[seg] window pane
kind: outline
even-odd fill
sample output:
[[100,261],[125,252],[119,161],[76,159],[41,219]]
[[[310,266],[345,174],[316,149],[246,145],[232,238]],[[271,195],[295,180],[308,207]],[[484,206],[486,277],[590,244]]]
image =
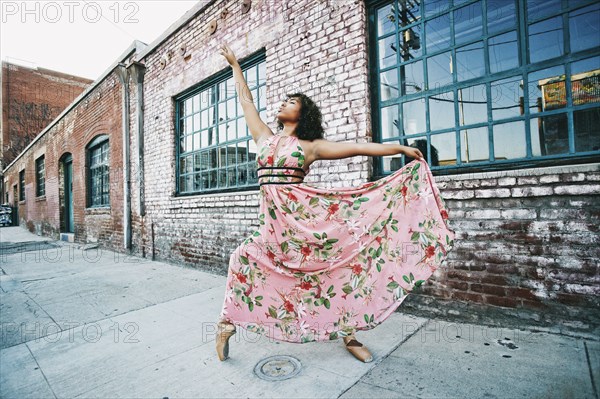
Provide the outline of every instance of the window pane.
[[[229,120],[235,118],[237,115],[236,103],[237,99],[235,97],[230,99],[226,102],[227,108],[226,106],[227,113],[227,119]],[[259,108],[264,108],[266,99],[266,86],[261,86],[259,90],[260,99],[259,102],[263,104]]]
[[493,34],[509,28],[514,28],[517,17],[514,0],[488,0],[487,5],[487,12],[488,34]]
[[517,36],[515,30],[501,35],[490,38],[488,42],[488,47],[490,67],[490,72],[495,73],[517,67],[519,66],[518,57],[518,53]]
[[567,114],[560,114],[530,119],[530,130],[532,145],[532,154],[535,156],[540,156],[556,154],[563,154],[569,152],[567,118]]
[[600,4],[593,4],[593,5],[576,10],[569,13],[569,27],[571,52],[575,52],[600,46]]
[[494,155],[496,160],[500,160],[525,157],[526,155],[526,143],[524,122],[522,121],[509,122],[511,123],[498,124],[493,126]]
[[454,97],[454,94],[452,91],[438,94],[429,98],[429,113],[430,129],[435,130],[447,128],[455,126]]
[[554,18],[549,19],[533,24],[529,26],[529,39],[530,61],[532,63],[560,56],[564,53],[562,23],[562,17],[559,16]]
[[479,42],[466,46],[465,46],[456,50],[457,80],[461,81],[483,76],[485,73],[483,42]]
[[235,79],[232,77],[226,80],[226,94],[229,99],[229,97],[233,97],[237,94],[236,93]]
[[248,78],[247,82],[250,89],[254,89],[257,85],[257,67],[258,66],[254,65],[247,70],[247,74]]
[[428,16],[436,14],[436,13],[441,12],[447,9],[450,4],[451,3],[447,0],[429,0],[424,3],[425,9],[425,16]]
[[193,121],[192,117],[189,117],[185,119],[185,134],[189,134],[192,133],[193,129]]
[[403,103],[403,119],[404,135],[409,135],[426,131],[425,114],[425,104],[424,99],[419,99],[412,101]]
[[394,69],[384,72],[380,74],[380,91],[381,101],[385,101],[399,96],[398,83],[398,71],[395,67]]
[[449,14],[444,14],[425,23],[426,39],[426,48],[428,55],[437,51],[445,49],[450,46],[450,41],[451,37],[450,33],[450,18]]
[[249,161],[253,162],[254,163],[256,162],[257,150],[257,146],[254,140],[250,140],[246,142],[247,144],[248,149]]
[[479,128],[460,130],[461,152],[461,161],[464,163],[485,161],[489,161],[489,148],[488,127],[479,127]]
[[199,152],[198,152],[193,155],[194,161],[194,165],[193,172],[195,173],[199,172],[203,170],[203,166],[202,163],[203,159],[202,159],[204,154]]
[[383,140],[390,138],[399,136],[398,113],[398,105],[393,105],[389,107],[385,107],[381,109],[381,135]]
[[264,85],[266,82],[266,62],[262,62],[258,64],[259,82],[260,85]]
[[479,85],[466,88],[459,88],[458,91],[459,119],[459,124],[464,126],[465,125],[487,122],[487,98],[485,85]]
[[420,39],[421,35],[421,25],[417,25],[402,31],[399,37],[401,45],[401,62],[405,62],[418,57],[422,56],[422,51]]
[[560,65],[531,73],[528,75],[529,103],[529,107],[530,113],[534,113],[546,111],[559,108],[564,108],[566,104],[564,73],[564,66]]
[[192,97],[193,103],[193,112],[195,113],[199,112],[200,108],[200,96],[198,95],[196,95]]
[[193,111],[192,106],[192,99],[190,98],[185,101],[185,115],[191,115]]
[[[266,107],[266,85],[263,85],[259,87],[258,91],[259,109],[262,109]],[[236,99],[235,98],[231,100],[231,105],[228,101],[228,117],[233,117],[236,115],[236,111],[235,104]]]
[[238,138],[242,138],[248,135],[246,127],[247,127],[245,120],[245,118],[241,117],[237,119],[237,132]]
[[193,117],[193,126],[192,131],[196,132],[200,130],[200,113],[196,113]]
[[208,146],[212,146],[217,144],[217,134],[216,136],[217,131],[216,127],[210,127],[206,132],[206,134],[208,138]]
[[[420,137],[410,138],[405,141],[405,145],[419,149],[427,160],[428,146],[428,142],[425,136]],[[437,151],[433,148],[431,149],[432,157],[427,161],[433,166],[438,166],[439,164],[437,156]],[[414,159],[412,159],[404,155],[405,163],[411,162]]]
[[403,94],[410,94],[420,92],[424,89],[423,61],[419,61],[408,64],[405,64],[400,67],[401,80],[402,80]]
[[438,134],[430,136],[431,144],[431,152],[437,151],[438,160],[440,165],[456,165],[456,137],[455,132],[450,132],[448,133]]
[[600,102],[600,57],[593,57],[576,62],[571,65],[572,97],[573,105],[575,106],[584,104]]
[[575,152],[592,151],[596,151],[600,150],[600,108],[596,108],[592,109],[574,111],[573,115],[575,135]]
[[451,51],[427,59],[428,83],[428,89],[432,90],[452,83]]
[[[224,102],[222,102],[218,104],[218,121],[221,122],[225,120],[226,120],[227,116],[226,103]],[[255,104],[257,100],[255,95]]]
[[396,37],[393,35],[383,39],[379,40],[379,67],[382,69],[386,68],[390,66],[396,65],[397,61]]
[[527,0],[527,8],[528,20],[530,21],[541,18],[546,16],[555,15],[561,11],[561,0]]
[[516,76],[496,81],[491,83],[491,96],[490,100],[492,105],[492,118],[495,120],[519,116],[523,114],[520,103],[523,101],[522,81],[521,76]]
[[386,34],[394,31],[395,27],[395,19],[394,8],[393,4],[389,4],[377,10],[377,32],[378,36],[382,36]]
[[465,42],[474,40],[481,37],[482,33],[482,24],[481,3],[477,2],[454,11],[454,24],[455,44],[457,45]]

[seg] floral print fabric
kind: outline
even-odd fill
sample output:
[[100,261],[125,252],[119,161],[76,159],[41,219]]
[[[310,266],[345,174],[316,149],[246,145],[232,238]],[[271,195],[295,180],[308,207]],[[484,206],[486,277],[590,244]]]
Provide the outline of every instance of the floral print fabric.
[[[265,184],[260,187],[259,227],[236,248],[230,257],[225,296],[220,318],[252,331],[277,340],[300,343],[335,339],[350,334],[354,330],[373,329],[395,311],[410,292],[424,283],[445,260],[454,243],[455,232],[447,227],[448,212],[426,161],[414,160],[402,168],[383,178],[354,187],[327,189],[307,183]],[[304,167],[304,151],[295,136],[286,136],[286,143],[277,148],[281,135],[274,135],[260,144],[257,162],[259,166]],[[291,174],[292,170],[259,170],[259,181],[299,181],[286,177],[260,177],[261,173]]]

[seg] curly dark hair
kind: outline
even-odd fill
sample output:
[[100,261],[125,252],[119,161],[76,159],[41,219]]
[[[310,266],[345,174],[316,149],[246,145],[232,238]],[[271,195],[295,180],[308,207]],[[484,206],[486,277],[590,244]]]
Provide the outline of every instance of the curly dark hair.
[[[324,138],[324,129],[322,125],[322,115],[320,110],[316,103],[311,98],[300,92],[295,92],[297,93],[286,94],[286,98],[296,98],[300,100],[301,106],[299,122],[295,133],[298,138],[311,141],[315,139],[320,139]],[[277,131],[283,130],[284,126],[278,119],[277,122]]]

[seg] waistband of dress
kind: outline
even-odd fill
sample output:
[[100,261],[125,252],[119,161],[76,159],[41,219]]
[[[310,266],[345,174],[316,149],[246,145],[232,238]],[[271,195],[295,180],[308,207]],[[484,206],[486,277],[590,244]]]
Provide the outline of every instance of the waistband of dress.
[[[298,184],[303,182],[304,176],[299,176],[291,175],[280,173],[282,174],[263,174],[257,178],[269,177],[271,176],[278,177],[285,177],[290,178],[303,179],[300,181],[285,181],[283,182],[279,181],[275,182],[271,181],[265,182],[260,182],[259,186],[266,184]],[[280,167],[268,166],[265,166],[257,168],[257,172],[260,170],[265,169],[269,170],[274,169],[281,169],[298,170],[302,171],[304,175],[307,174],[305,170],[299,167],[286,167],[284,166]]]

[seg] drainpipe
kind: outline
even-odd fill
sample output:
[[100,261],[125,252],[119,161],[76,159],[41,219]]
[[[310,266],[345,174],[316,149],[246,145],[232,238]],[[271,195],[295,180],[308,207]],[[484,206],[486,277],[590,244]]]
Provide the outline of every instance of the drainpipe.
[[123,173],[123,226],[124,248],[131,251],[131,202],[129,166],[130,162],[130,128],[129,123],[130,107],[129,84],[129,72],[123,63],[119,63],[116,70],[122,85],[122,113],[123,163],[122,167]]
[[131,62],[133,63],[128,67],[131,68],[131,75],[136,85],[136,114],[137,118],[136,129],[136,135],[138,154],[137,174],[136,178],[138,185],[138,198],[137,209],[138,213],[141,217],[145,216],[145,204],[144,197],[145,193],[144,182],[144,142],[143,138],[144,128],[144,111],[143,106],[144,102],[143,89],[143,82],[145,70],[145,66],[138,62]]

